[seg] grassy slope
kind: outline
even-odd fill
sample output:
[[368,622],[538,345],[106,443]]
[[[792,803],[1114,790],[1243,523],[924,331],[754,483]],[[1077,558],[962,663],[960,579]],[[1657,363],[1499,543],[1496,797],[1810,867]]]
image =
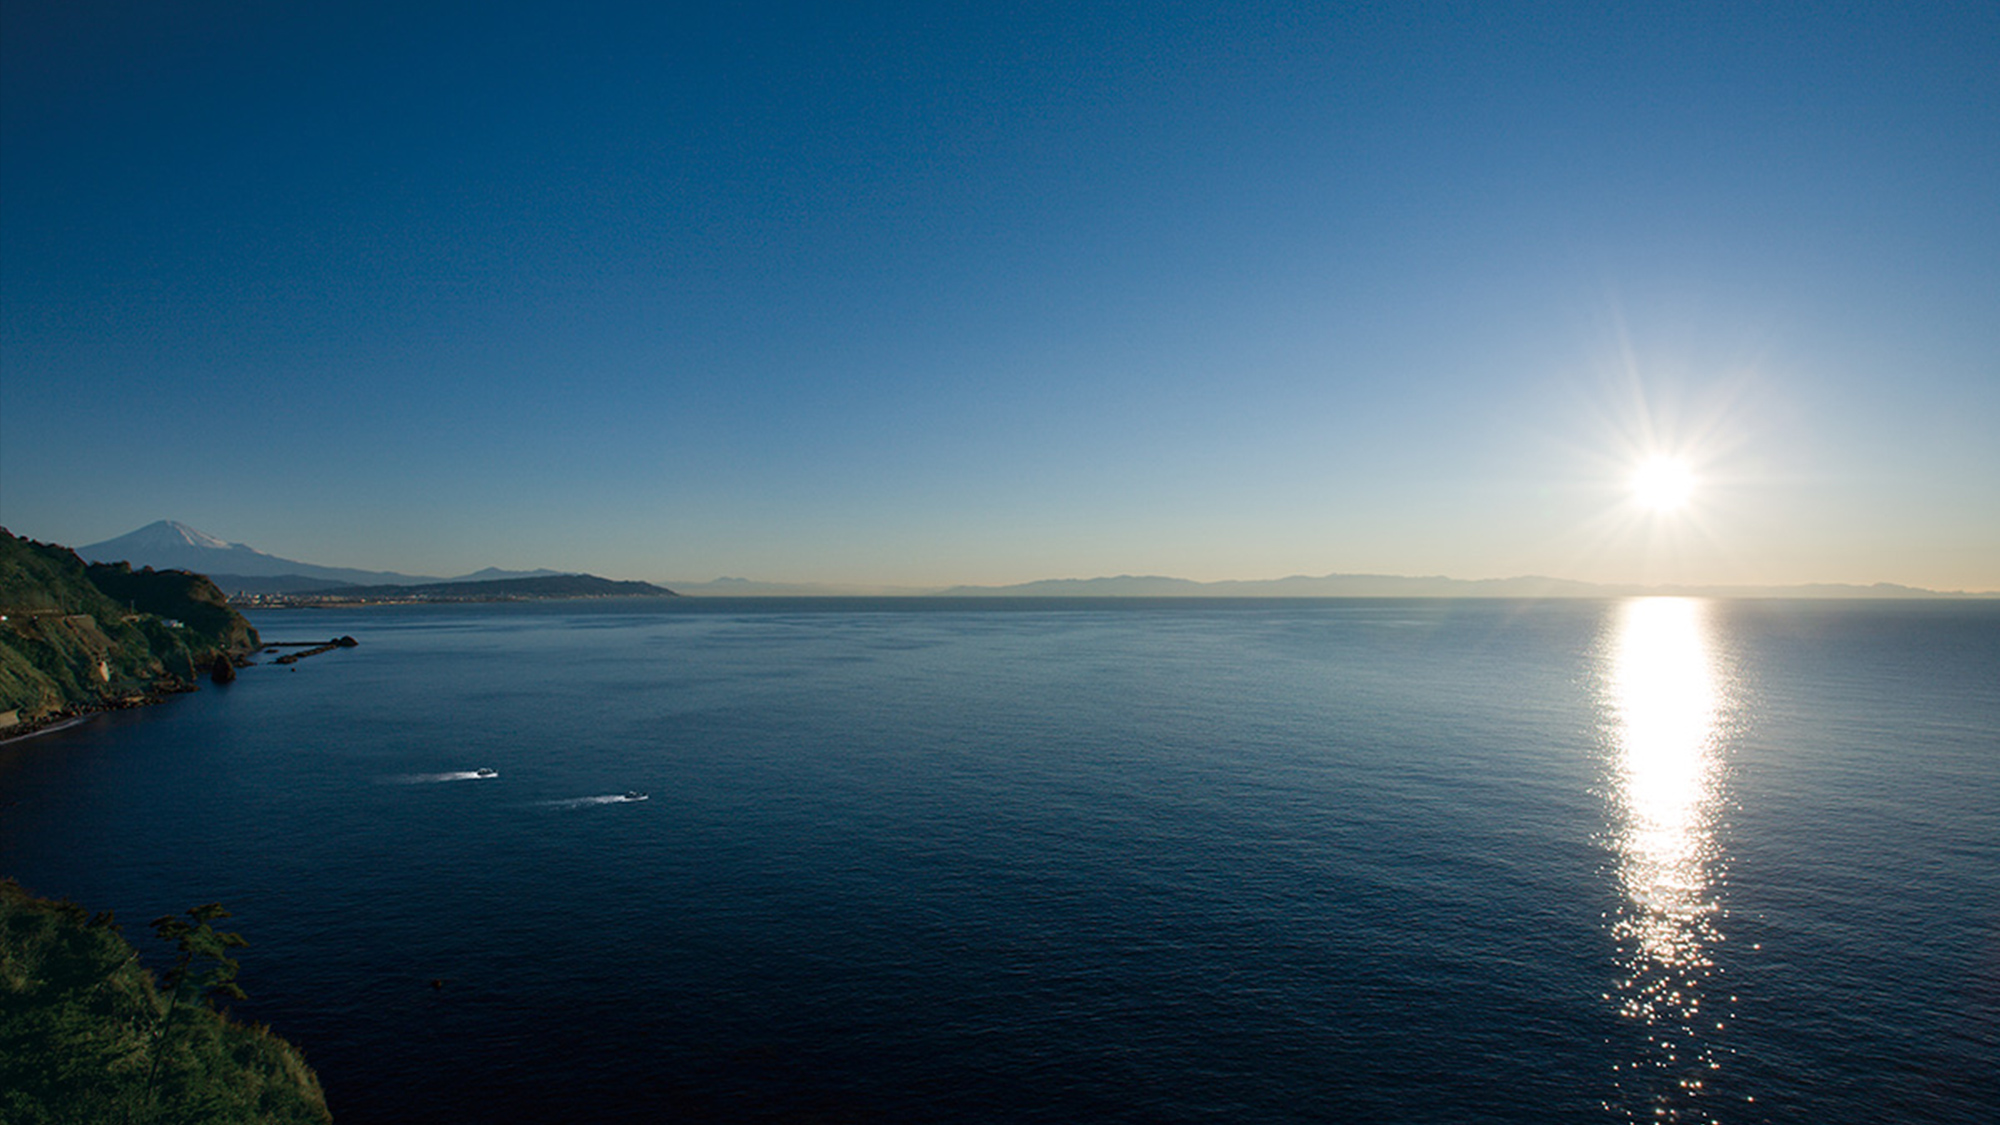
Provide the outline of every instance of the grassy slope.
[[151,617],[181,621],[182,628],[174,632],[200,655],[212,657],[218,652],[237,654],[256,648],[258,635],[245,619],[228,606],[225,594],[206,577],[183,571],[157,571],[147,568],[134,572],[128,563],[86,565],[85,574],[89,581],[110,599]]
[[0,1120],[12,1125],[127,1120],[163,1125],[329,1122],[319,1081],[295,1049],[263,1028],[237,1024],[199,1004],[183,1001],[160,1048],[161,1067],[149,1099],[146,1081],[154,1059],[155,1035],[167,1006],[133,948],[104,917],[91,917],[74,904],[36,899],[9,880],[0,880]]
[[20,539],[0,529],[0,646],[0,711],[16,710],[23,719],[74,707],[88,707],[153,691],[171,677],[190,682],[221,653],[237,654],[255,647],[257,635],[206,578],[181,572],[132,571],[124,566],[87,566],[66,548]]

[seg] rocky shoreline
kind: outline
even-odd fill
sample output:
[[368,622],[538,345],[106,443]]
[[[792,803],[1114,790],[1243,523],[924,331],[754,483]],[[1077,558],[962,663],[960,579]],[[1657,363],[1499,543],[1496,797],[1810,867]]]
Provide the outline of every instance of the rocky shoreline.
[[86,704],[77,704],[0,727],[0,745],[5,745],[74,725],[98,714],[147,707],[168,701],[174,697],[198,691],[199,686],[181,677],[170,675],[155,683],[148,691]]
[[[158,679],[148,690],[110,699],[72,705],[27,719],[16,719],[10,723],[4,721],[6,713],[0,711],[0,746],[77,724],[97,714],[146,707],[166,702],[177,696],[199,691],[199,684],[168,672]],[[359,642],[352,636],[345,635],[323,642],[273,642],[260,645],[256,652],[287,648],[299,648],[303,651],[277,656],[271,663],[278,665],[291,665],[304,658],[342,649],[358,647]],[[253,654],[217,655],[208,675],[215,684],[227,684],[235,679],[237,669],[254,665]]]

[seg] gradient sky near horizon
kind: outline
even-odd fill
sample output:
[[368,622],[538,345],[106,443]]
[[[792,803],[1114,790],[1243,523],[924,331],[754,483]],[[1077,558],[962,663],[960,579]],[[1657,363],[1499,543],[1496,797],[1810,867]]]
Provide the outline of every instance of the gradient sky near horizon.
[[[1897,582],[1943,589],[2000,590],[2000,8],[1992,4],[487,4],[5,3],[0,6],[0,524],[36,539],[89,544],[167,517],[290,559],[427,574],[544,566],[632,578],[947,584],[1144,572],[1205,579],[1358,572],[1700,583]],[[1657,513],[1633,501],[1632,473],[1655,452],[1684,457],[1697,481],[1686,507]]]

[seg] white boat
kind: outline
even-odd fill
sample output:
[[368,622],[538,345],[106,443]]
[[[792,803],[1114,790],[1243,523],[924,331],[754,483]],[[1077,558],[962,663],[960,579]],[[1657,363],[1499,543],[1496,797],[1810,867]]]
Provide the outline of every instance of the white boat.
[[642,801],[650,798],[647,793],[636,791],[628,791],[623,794],[623,799],[627,801]]
[[497,771],[491,768],[482,768],[475,769],[474,774],[477,778],[492,778],[497,777]]

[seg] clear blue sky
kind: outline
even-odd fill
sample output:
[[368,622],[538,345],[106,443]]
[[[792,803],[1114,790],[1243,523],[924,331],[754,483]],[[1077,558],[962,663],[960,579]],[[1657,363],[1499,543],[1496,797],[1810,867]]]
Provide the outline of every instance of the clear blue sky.
[[[543,565],[632,578],[952,583],[1137,572],[1211,578],[1362,572],[1705,582],[1892,581],[1950,589],[2000,589],[2000,8],[1992,4],[1123,4],[889,5],[5,3],[0,65],[0,522],[21,534],[80,545],[170,517],[292,559],[422,573]],[[1653,451],[1685,457],[1699,482],[1688,506],[1665,514],[1635,508],[1626,481]]]

